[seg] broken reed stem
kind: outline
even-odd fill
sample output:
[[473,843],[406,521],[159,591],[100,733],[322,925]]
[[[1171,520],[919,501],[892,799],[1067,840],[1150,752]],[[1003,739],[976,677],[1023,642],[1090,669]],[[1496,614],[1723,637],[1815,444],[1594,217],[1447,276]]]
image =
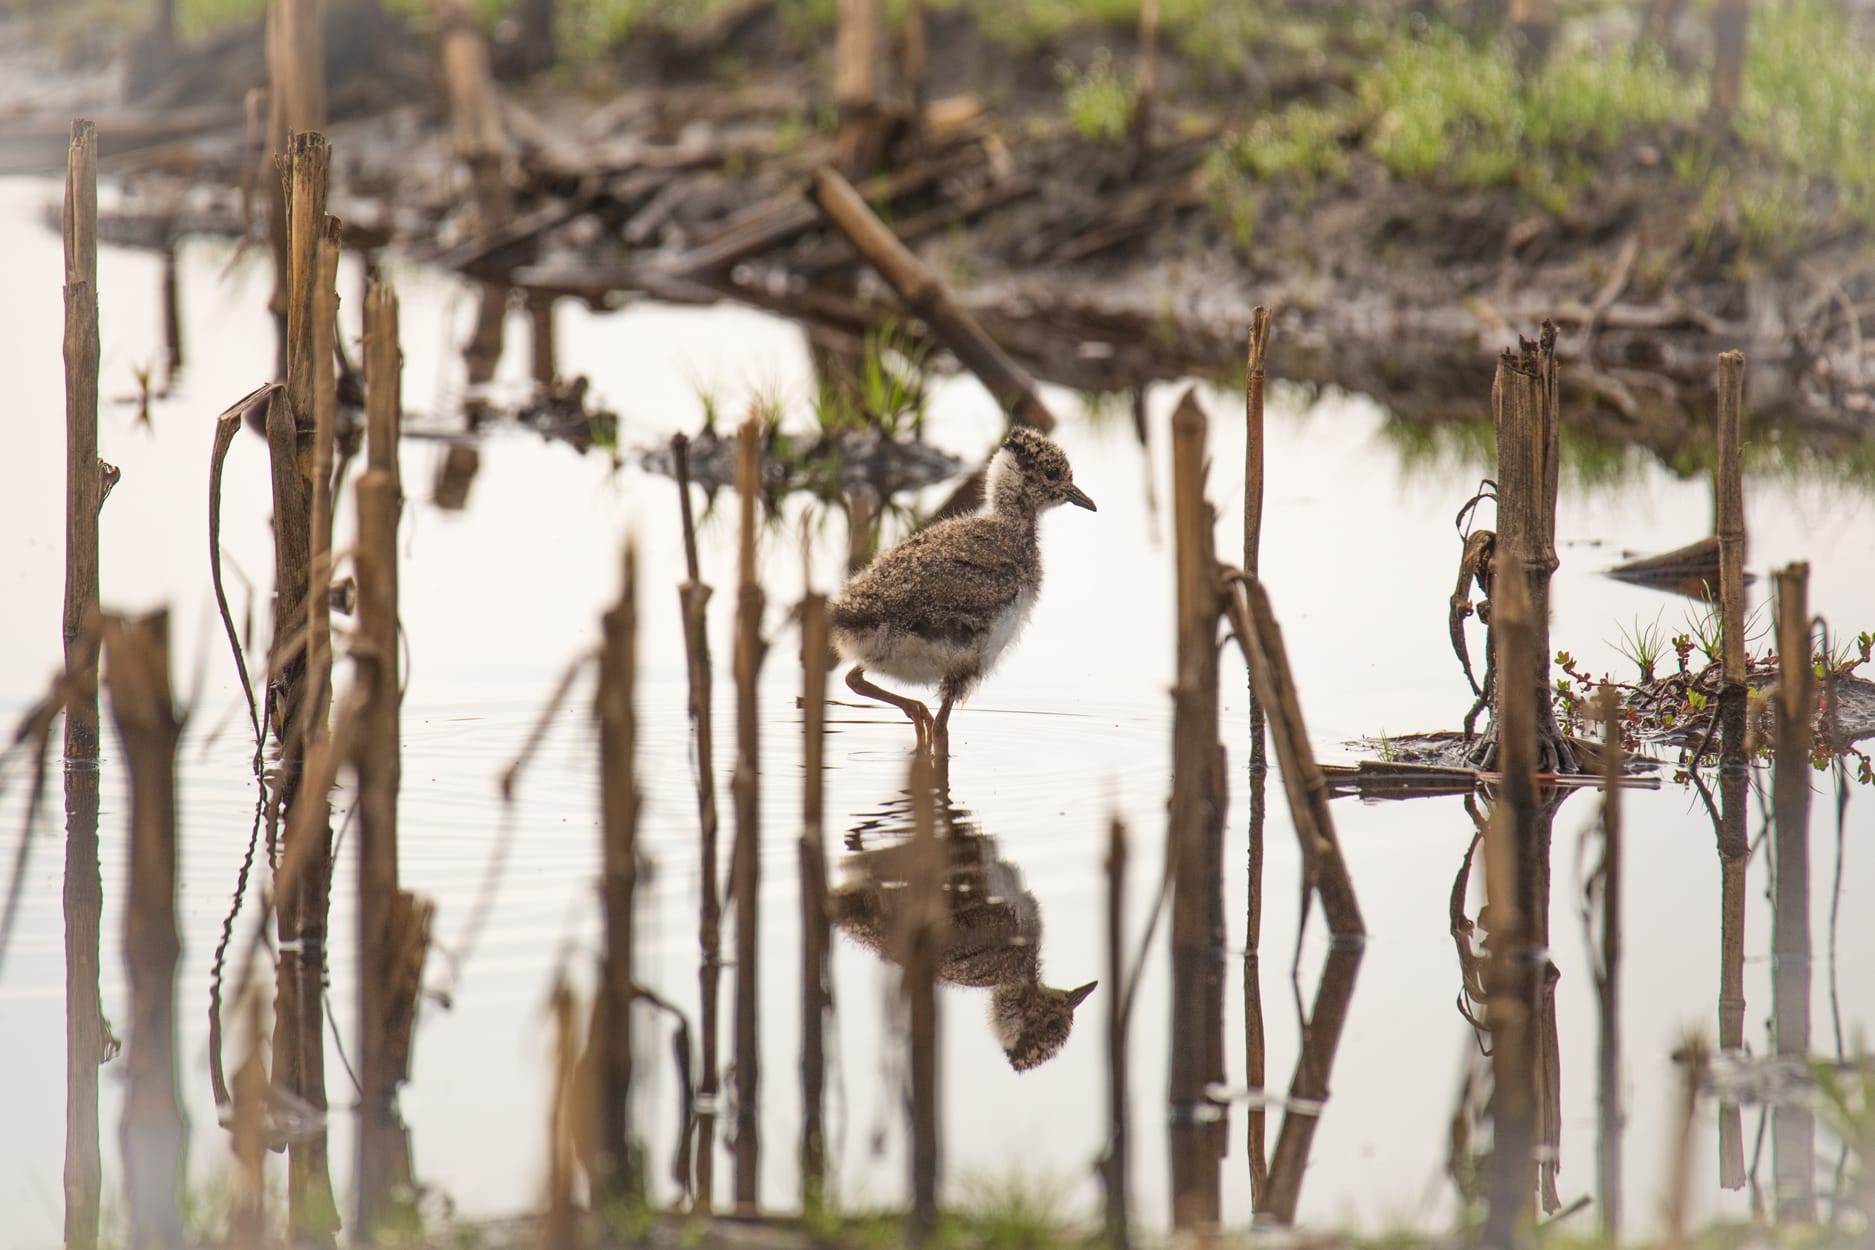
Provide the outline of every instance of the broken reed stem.
[[275,287],[269,303],[276,320],[276,379],[287,372],[291,278],[288,215],[288,190],[281,176],[289,151],[289,136],[299,132],[323,131],[326,123],[323,28],[318,0],[272,0],[267,9],[264,33],[264,54],[268,77],[267,139],[261,174],[262,183],[269,188],[269,229],[275,265]]
[[[66,671],[73,678],[96,671],[98,642],[96,632],[85,628],[99,610],[99,518],[107,469],[98,457],[98,382],[100,351],[97,286],[97,141],[95,123],[79,118],[72,123],[63,212],[64,256],[64,337],[66,448],[65,577],[62,625]],[[89,693],[67,701],[63,751],[69,760],[96,760],[99,747],[99,714],[94,678]]]
[[735,1072],[736,1076],[735,1200],[739,1212],[754,1213],[759,1205],[759,906],[759,735],[757,680],[764,650],[760,630],[765,598],[756,573],[758,505],[761,488],[762,442],[760,422],[753,416],[744,422],[738,434],[737,488],[740,506],[739,578],[735,638],[734,670],[737,689],[737,759],[732,784],[737,822],[732,855],[732,886],[736,908]]
[[1704,1040],[1696,1035],[1688,1038],[1673,1054],[1682,1071],[1679,1107],[1662,1204],[1662,1233],[1659,1250],[1686,1250],[1689,1244],[1686,1227],[1691,1195],[1694,1125],[1700,1090],[1705,1080],[1709,1058]]
[[[1809,811],[1816,698],[1807,594],[1808,564],[1795,562],[1774,575],[1779,678],[1774,715],[1776,751],[1772,801],[1775,816],[1773,922],[1773,1028],[1777,1055],[1806,1063],[1810,1052],[1811,940],[1809,894]],[[1814,1221],[1814,1116],[1806,1107],[1781,1102],[1771,1113],[1777,1221]]]
[[1253,309],[1248,337],[1246,372],[1246,417],[1244,535],[1244,570],[1252,576],[1258,576],[1260,568],[1260,542],[1264,496],[1264,403],[1267,348],[1271,316],[1268,307],[1258,306]]
[[1224,607],[1270,716],[1284,786],[1302,850],[1307,884],[1315,889],[1334,937],[1350,941],[1365,938],[1364,924],[1350,876],[1340,850],[1329,807],[1327,782],[1312,752],[1281,633],[1265,590],[1257,579],[1245,579],[1242,595],[1226,595]]
[[803,938],[802,1069],[803,1105],[801,1160],[804,1208],[814,1210],[821,1204],[825,1186],[825,1084],[826,1066],[824,1029],[830,1004],[829,975],[830,931],[827,906],[829,884],[824,832],[824,774],[825,714],[830,648],[826,596],[810,591],[803,598],[801,617],[803,681],[803,827],[799,849]]
[[719,825],[714,778],[711,660],[706,625],[707,605],[713,589],[700,581],[695,530],[691,504],[687,437],[678,433],[672,444],[678,487],[687,578],[679,589],[688,677],[688,713],[695,739],[696,783],[700,838],[700,1063],[693,1199],[698,1209],[708,1213],[713,1201],[715,1122],[719,1089],[718,1010],[721,969],[721,899],[717,859]]
[[928,37],[925,0],[904,0],[900,45],[902,54],[900,72],[908,101],[913,143],[923,143],[928,92]]
[[836,171],[825,167],[816,170],[812,194],[824,217],[846,237],[858,253],[985,386],[1014,420],[1048,433],[1056,423],[1027,373],[984,332],[970,312],[956,300],[944,282],[917,259],[876,215],[850,183]]
[[910,1229],[912,1245],[925,1244],[936,1232],[939,1207],[938,1178],[941,1165],[938,1082],[939,1068],[938,970],[948,925],[944,893],[947,853],[936,827],[933,758],[927,751],[914,751],[909,780],[913,820],[912,852],[907,884],[910,898],[900,942],[903,988],[908,1007],[912,1202]]
[[595,1009],[599,1014],[598,1133],[595,1186],[607,1200],[624,1200],[636,1192],[631,1162],[629,1129],[632,1064],[630,1009],[633,997],[633,910],[636,875],[636,829],[639,801],[635,772],[636,715],[634,705],[637,636],[635,544],[626,543],[619,602],[605,614],[596,712],[599,725],[603,841],[601,859],[605,946],[602,981]]
[[1598,698],[1603,727],[1602,766],[1604,796],[1602,807],[1602,860],[1599,871],[1601,916],[1597,983],[1600,1029],[1598,1089],[1599,1124],[1597,1197],[1602,1235],[1611,1245],[1618,1244],[1621,1216],[1621,1171],[1623,1127],[1620,1082],[1619,982],[1622,891],[1622,841],[1620,799],[1624,770],[1620,695],[1613,685],[1604,683]]
[[182,725],[174,704],[169,673],[167,612],[137,618],[109,617],[103,631],[112,714],[130,774],[130,856],[127,917],[122,940],[130,1000],[125,1093],[121,1137],[131,1247],[181,1248],[183,1236],[179,1206],[185,1174],[185,1129],[178,1097],[175,1052],[175,973],[180,947],[176,915],[177,873],[175,763]]
[[1717,713],[1723,730],[1722,757],[1725,769],[1744,769],[1746,758],[1747,671],[1743,569],[1747,543],[1742,480],[1742,395],[1745,359],[1739,351],[1728,351],[1718,356],[1718,397],[1716,414],[1715,525],[1719,555],[1719,606],[1722,642],[1721,665],[1722,682]]
[[[1489,921],[1485,977],[1491,1046],[1492,1090],[1489,1105],[1494,1134],[1486,1187],[1487,1207],[1483,1244],[1503,1248],[1524,1244],[1528,1238],[1528,1216],[1536,1183],[1537,1099],[1535,1064],[1537,1052],[1537,972],[1530,946],[1531,922],[1525,885],[1538,831],[1535,780],[1537,744],[1535,692],[1527,681],[1500,682],[1498,764],[1502,777],[1500,796],[1486,828],[1484,843]],[[1500,673],[1527,673],[1537,630],[1524,578],[1511,551],[1499,546],[1493,621]]]
[[580,1243],[575,1187],[578,1173],[578,1123],[587,1112],[581,1086],[580,1037],[582,1032],[577,1023],[578,1005],[563,972],[556,977],[548,1008],[553,1022],[553,1096],[550,1102],[548,1145],[548,1199],[540,1242],[545,1250],[574,1250]]
[[1511,680],[1519,680],[1532,688],[1523,696],[1537,718],[1535,770],[1546,773],[1572,773],[1578,770],[1574,755],[1556,722],[1549,698],[1549,583],[1559,564],[1554,538],[1560,460],[1556,326],[1545,321],[1538,341],[1520,339],[1518,349],[1506,349],[1500,356],[1493,384],[1492,403],[1496,433],[1498,500],[1497,551],[1516,555],[1514,562],[1499,561],[1499,574],[1511,573],[1523,580],[1533,633],[1531,647],[1522,653],[1528,667],[1514,672],[1501,669],[1492,727],[1473,755],[1475,764],[1488,768],[1497,764],[1499,723],[1503,717],[1501,689]]
[[1215,896],[1222,885],[1221,836],[1225,802],[1217,727],[1217,624],[1221,599],[1213,537],[1214,514],[1204,496],[1206,418],[1189,388],[1172,415],[1172,442],[1176,560],[1177,649],[1173,734],[1174,767],[1167,852],[1172,872],[1172,977],[1169,1088],[1174,1225],[1179,1228],[1215,1225],[1220,1215],[1215,1119],[1206,1089],[1223,1075],[1214,1069],[1208,1044],[1214,1025],[1221,1030],[1221,1013],[1212,1019],[1222,988]]
[[1105,1198],[1105,1218],[1108,1243],[1117,1250],[1124,1250],[1130,1243],[1130,1197],[1128,1044],[1122,987],[1125,983],[1124,926],[1125,880],[1127,861],[1127,838],[1125,826],[1116,813],[1110,820],[1106,870],[1108,890],[1107,905],[1106,984],[1113,988],[1107,993],[1108,1106],[1109,1134],[1107,1151],[1101,1169]]
[[323,219],[317,244],[312,334],[313,438],[310,509],[311,536],[308,605],[308,681],[305,731],[311,740],[326,734],[331,700],[331,618],[329,589],[332,579],[333,498],[332,491],[336,414],[335,337],[337,308],[336,275],[340,249],[340,222],[329,215]]

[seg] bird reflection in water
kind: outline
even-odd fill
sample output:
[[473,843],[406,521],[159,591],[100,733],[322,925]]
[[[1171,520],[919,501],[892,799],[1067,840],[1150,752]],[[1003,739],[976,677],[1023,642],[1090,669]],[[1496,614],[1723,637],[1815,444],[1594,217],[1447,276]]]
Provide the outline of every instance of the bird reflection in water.
[[[1029,1071],[1058,1054],[1071,1034],[1075,1009],[1092,993],[1098,982],[1064,990],[1043,984],[1041,972],[1042,919],[1036,898],[1026,887],[1019,869],[999,856],[997,840],[980,832],[965,811],[951,806],[948,793],[940,787],[935,794],[936,827],[948,853],[944,892],[948,910],[948,929],[936,972],[941,983],[990,990],[989,1022],[1014,1070]],[[889,962],[899,963],[900,935],[910,900],[912,806],[909,793],[901,793],[878,812],[867,814],[848,836],[843,882],[829,898],[829,920],[847,935]]]

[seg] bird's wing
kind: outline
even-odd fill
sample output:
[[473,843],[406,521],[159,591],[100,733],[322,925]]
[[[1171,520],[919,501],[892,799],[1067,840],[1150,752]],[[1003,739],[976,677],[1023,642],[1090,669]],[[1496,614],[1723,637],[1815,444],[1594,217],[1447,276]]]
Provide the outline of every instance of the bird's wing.
[[843,606],[853,620],[893,621],[936,632],[972,634],[988,627],[996,612],[1016,601],[1027,573],[1020,550],[1013,550],[1000,534],[967,518],[964,523],[944,524],[918,534],[883,555],[850,583],[843,597]]

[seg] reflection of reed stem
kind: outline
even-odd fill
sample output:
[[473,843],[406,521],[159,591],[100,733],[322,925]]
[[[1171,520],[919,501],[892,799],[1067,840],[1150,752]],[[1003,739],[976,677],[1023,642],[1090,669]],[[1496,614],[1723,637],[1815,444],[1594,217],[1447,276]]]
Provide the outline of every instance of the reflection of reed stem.
[[910,776],[913,829],[907,886],[910,903],[905,912],[898,946],[908,1010],[912,1185],[913,1201],[910,1233],[913,1245],[926,1243],[936,1231],[941,1143],[938,1120],[938,1009],[936,989],[939,962],[944,946],[947,915],[943,894],[948,856],[937,834],[933,786],[933,764],[929,752],[915,751]]
[[825,1180],[824,1090],[826,1061],[823,1034],[830,997],[828,981],[830,936],[827,908],[828,880],[823,807],[826,685],[829,651],[826,596],[809,591],[803,599],[801,618],[803,681],[803,826],[799,849],[803,938],[802,1064],[803,1108],[801,1168],[804,1206],[811,1210],[822,1200]]
[[1624,773],[1619,694],[1611,684],[1601,686],[1599,705],[1603,724],[1602,763],[1604,794],[1602,812],[1602,860],[1599,871],[1601,916],[1597,983],[1600,1023],[1598,1102],[1599,1113],[1598,1198],[1602,1235],[1612,1244],[1618,1243],[1621,1215],[1622,1121],[1620,1087],[1619,981],[1622,888],[1620,791]]
[[[1774,1037],[1777,1055],[1806,1063],[1810,1052],[1811,954],[1808,829],[1813,723],[1816,705],[1807,595],[1808,564],[1797,563],[1776,572],[1776,621],[1779,674],[1775,713],[1776,758],[1772,797],[1775,814],[1773,992]],[[1803,1106],[1781,1101],[1772,1111],[1773,1167],[1776,1183],[1775,1215],[1779,1223],[1815,1220],[1814,1181],[1815,1151],[1813,1114]]]
[[1110,1244],[1118,1250],[1130,1245],[1130,1194],[1128,1054],[1127,1022],[1122,988],[1126,983],[1124,948],[1124,911],[1127,839],[1124,823],[1115,815],[1110,822],[1107,860],[1108,894],[1106,972],[1107,996],[1109,1144],[1102,1171],[1105,1194],[1106,1230]]
[[631,1007],[633,996],[633,911],[636,870],[635,834],[639,803],[634,767],[637,728],[634,705],[636,662],[636,547],[626,544],[619,602],[605,613],[596,709],[600,743],[602,840],[601,869],[605,951],[602,978],[596,1004],[598,1137],[594,1185],[604,1200],[618,1200],[634,1193],[629,1137],[632,1076]]
[[185,1132],[177,1089],[174,1006],[175,972],[180,947],[176,916],[176,827],[175,760],[181,729],[170,687],[167,613],[137,619],[111,618],[104,630],[113,716],[130,774],[130,855],[127,916],[123,936],[130,1002],[125,1094],[121,1130],[131,1246],[181,1247],[183,1237],[178,1204],[185,1170]]
[[706,619],[711,587],[700,581],[694,521],[690,497],[687,438],[680,434],[673,439],[687,577],[679,589],[688,677],[688,713],[695,737],[696,788],[700,837],[700,963],[700,1063],[693,1199],[699,1211],[710,1211],[713,1199],[716,1104],[719,1096],[718,1011],[721,964],[721,900],[717,863],[718,819],[713,760],[712,679]]

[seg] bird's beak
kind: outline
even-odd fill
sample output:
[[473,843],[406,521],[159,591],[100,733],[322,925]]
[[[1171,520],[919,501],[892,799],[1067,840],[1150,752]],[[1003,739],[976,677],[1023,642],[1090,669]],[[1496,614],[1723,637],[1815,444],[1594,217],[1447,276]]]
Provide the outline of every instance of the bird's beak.
[[1071,1009],[1077,1007],[1091,995],[1098,985],[1097,980],[1067,992],[1067,1000]]
[[1070,482],[1066,498],[1068,502],[1090,511],[1098,511],[1094,501],[1077,486]]

